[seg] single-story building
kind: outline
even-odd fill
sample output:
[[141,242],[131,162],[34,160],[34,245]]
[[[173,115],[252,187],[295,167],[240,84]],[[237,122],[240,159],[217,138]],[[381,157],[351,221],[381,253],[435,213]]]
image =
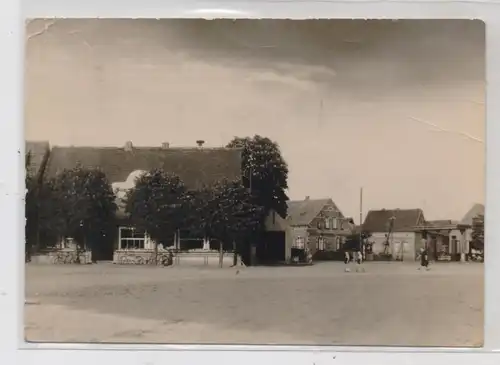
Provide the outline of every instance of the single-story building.
[[424,224],[425,220],[424,214],[421,209],[383,209],[379,210],[370,210],[365,219],[362,226],[363,231],[372,234],[368,240],[371,245],[374,256],[381,256],[398,260],[415,260],[417,256],[417,252],[424,246],[422,242],[422,234],[416,227]]
[[445,220],[440,220],[428,221],[416,227],[417,231],[421,232],[425,241],[431,260],[440,261],[464,261],[469,252],[470,244],[472,240],[472,232],[473,220],[480,215],[484,215],[484,205],[480,204],[475,204],[464,216],[461,221]]
[[[115,190],[117,197],[118,210],[117,215],[119,223],[115,237],[108,238],[108,242],[97,245],[104,249],[93,253],[95,260],[119,260],[120,253],[127,253],[131,250],[137,250],[152,251],[155,245],[145,233],[134,228],[130,223],[124,209],[123,198],[129,188],[133,188],[136,178],[146,171],[157,168],[177,174],[184,182],[189,189],[198,189],[224,179],[235,180],[241,179],[241,149],[231,148],[204,148],[201,143],[196,147],[176,148],[170,147],[168,143],[164,143],[159,147],[136,147],[129,141],[122,147],[79,147],[73,146],[67,147],[53,146],[46,167],[46,176],[55,177],[61,170],[73,168],[78,165],[88,168],[100,168],[106,175]],[[178,236],[174,245],[180,244]]]
[[264,222],[265,230],[261,238],[252,249],[253,251],[250,256],[255,258],[257,263],[285,263],[290,262],[292,254],[293,237],[292,236],[292,229],[286,219],[282,218],[278,213],[271,209]]

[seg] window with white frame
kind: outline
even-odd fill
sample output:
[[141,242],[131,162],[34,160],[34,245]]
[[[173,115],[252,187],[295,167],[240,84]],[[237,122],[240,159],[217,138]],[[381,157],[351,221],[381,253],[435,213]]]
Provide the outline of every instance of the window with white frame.
[[305,245],[305,241],[304,237],[298,236],[297,236],[293,245],[293,248],[302,249],[304,249]]
[[325,249],[325,238],[323,237],[318,237],[317,244],[317,250],[322,251],[326,250]]
[[339,221],[339,229],[342,230],[344,229],[344,221],[340,220]]
[[342,241],[341,237],[336,237],[335,242],[336,240],[336,250],[339,251],[341,249],[342,245]]
[[335,230],[338,228],[338,224],[336,223],[338,223],[336,218],[332,218],[331,227],[334,231]]
[[324,222],[325,226],[326,227],[324,228],[329,230],[331,226],[330,223],[330,219],[326,218],[328,219],[325,219],[325,224]]
[[144,249],[146,241],[146,235],[145,231],[133,228],[134,227],[119,227],[119,249]]

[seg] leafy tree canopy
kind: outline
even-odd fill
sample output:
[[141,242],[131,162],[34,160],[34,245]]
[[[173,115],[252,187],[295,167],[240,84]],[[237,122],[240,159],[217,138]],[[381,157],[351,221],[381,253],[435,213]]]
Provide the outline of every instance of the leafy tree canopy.
[[189,191],[184,195],[183,222],[183,227],[192,237],[212,237],[228,243],[232,241],[239,241],[250,237],[261,229],[264,219],[265,209],[257,203],[256,199],[240,181],[230,181],[225,179],[196,191]]
[[29,167],[31,163],[31,155],[28,151],[25,158],[25,184],[26,188],[25,201],[25,231],[26,241],[27,247],[32,244],[36,241],[37,219],[38,210],[37,203],[37,186],[35,177],[30,173]]
[[130,190],[127,194],[126,199],[126,212],[130,214],[130,218],[135,227],[147,231],[150,237],[158,243],[171,240],[176,230],[182,227],[186,204],[185,196],[186,190],[184,183],[177,175],[165,172],[161,169],[154,169],[149,172],[139,177],[136,181],[135,188]]
[[235,241],[239,242],[246,238],[252,237],[261,229],[265,216],[265,209],[257,203],[257,200],[241,182],[235,181],[222,180],[213,187],[212,194],[212,198],[209,204],[212,214],[210,219],[212,233],[216,237],[223,241]]
[[226,146],[229,148],[242,148],[242,166],[243,184],[247,188],[256,196],[258,204],[265,208],[266,214],[270,209],[274,209],[280,216],[285,217],[287,213],[287,205],[286,203],[289,199],[286,193],[288,186],[288,166],[282,155],[278,144],[268,138],[257,135],[253,137],[246,137],[244,138],[236,137]]
[[479,215],[473,219],[472,231],[472,235],[471,248],[478,250],[484,250],[484,215]]
[[40,193],[41,215],[45,217],[46,224],[51,226],[62,237],[74,237],[80,245],[87,239],[95,240],[104,235],[113,227],[116,210],[115,197],[111,185],[102,171],[98,169],[89,169],[78,166],[72,169],[67,169],[45,183],[44,187]]
[[184,221],[182,225],[182,229],[186,230],[189,236],[193,238],[209,237],[212,236],[211,228],[212,226],[212,212],[213,188],[206,186],[198,190],[187,191],[183,197],[183,205],[185,214]]

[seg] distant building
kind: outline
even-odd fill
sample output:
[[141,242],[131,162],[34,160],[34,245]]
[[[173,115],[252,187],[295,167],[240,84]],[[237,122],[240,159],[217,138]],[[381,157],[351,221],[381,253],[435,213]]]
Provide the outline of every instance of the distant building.
[[241,180],[241,149],[215,148],[203,148],[200,140],[197,147],[179,148],[170,147],[168,143],[163,143],[161,147],[134,147],[131,142],[126,142],[123,147],[62,147],[56,146],[52,148],[45,172],[48,177],[53,177],[65,169],[70,169],[79,165],[86,168],[98,168],[103,171],[114,188],[117,198],[119,224],[117,228],[117,234],[112,244],[108,244],[109,250],[101,254],[107,260],[114,250],[122,250],[130,248],[139,249],[152,249],[154,245],[145,232],[139,232],[132,227],[125,212],[123,198],[127,190],[134,187],[135,179],[143,173],[155,168],[159,168],[178,175],[190,189],[197,189],[223,179],[234,180]]
[[464,216],[461,221],[447,220],[440,220],[428,221],[418,227],[418,231],[422,233],[426,239],[426,245],[428,249],[430,258],[437,261],[454,261],[465,260],[470,248],[470,243],[472,239],[472,230],[473,220],[479,215],[484,215],[484,205],[480,204],[475,204]]
[[351,218],[345,217],[331,198],[319,199],[312,199],[307,196],[304,200],[288,202],[288,211],[287,222],[290,227],[291,236],[291,248],[295,250],[301,250],[307,247],[311,253],[314,259],[320,259],[328,257],[327,252],[340,252],[347,237],[352,234],[354,226]]
[[425,223],[424,212],[420,209],[384,209],[380,210],[370,210],[367,215],[363,223],[362,230],[371,234],[369,240],[372,244],[372,251],[374,255],[386,255],[398,260],[415,260],[417,251],[424,246],[422,242],[422,234],[416,227]]
[[468,251],[468,246],[472,239],[472,228],[474,219],[481,215],[484,216],[485,214],[485,207],[483,204],[475,203],[471,208],[464,216],[460,222],[461,225],[467,227],[465,230],[465,239],[467,246],[463,248]]

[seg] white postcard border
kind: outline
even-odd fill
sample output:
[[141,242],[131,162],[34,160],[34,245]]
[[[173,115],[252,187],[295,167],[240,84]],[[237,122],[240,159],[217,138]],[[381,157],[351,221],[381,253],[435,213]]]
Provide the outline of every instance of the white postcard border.
[[[3,259],[0,269],[0,355],[7,363],[26,364],[50,363],[54,365],[99,363],[142,364],[194,364],[208,361],[223,364],[285,363],[290,364],[364,363],[371,364],[407,364],[443,362],[489,364],[499,363],[500,357],[490,351],[500,348],[500,292],[496,279],[500,277],[500,266],[493,264],[500,255],[500,200],[500,165],[494,158],[500,154],[500,124],[500,71],[500,1],[394,1],[276,0],[216,1],[176,0],[89,0],[85,1],[65,0],[25,0],[22,4],[15,0],[1,0],[0,5],[0,43],[2,51],[0,74],[0,92],[2,99],[0,106],[0,156],[3,168],[0,172],[0,211],[2,216],[3,246]],[[376,348],[285,346],[183,346],[179,345],[149,346],[78,344],[46,344],[26,345],[23,340],[24,270],[23,266],[24,250],[23,239],[24,153],[22,85],[24,52],[24,18],[36,18],[40,17],[184,18],[288,18],[293,19],[316,18],[442,18],[477,18],[486,21],[487,43],[487,120],[486,247],[485,349],[481,350],[458,349]]]

